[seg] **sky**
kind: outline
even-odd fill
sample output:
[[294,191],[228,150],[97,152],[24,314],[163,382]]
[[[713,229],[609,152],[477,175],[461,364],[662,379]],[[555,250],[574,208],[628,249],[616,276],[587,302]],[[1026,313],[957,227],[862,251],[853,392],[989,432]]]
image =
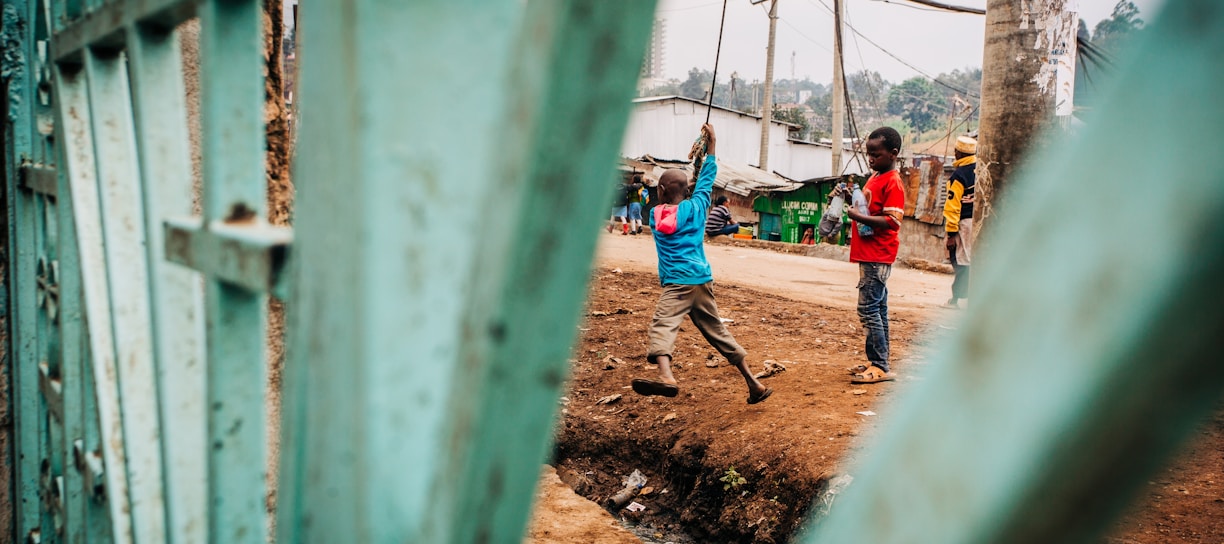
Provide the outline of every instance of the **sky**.
[[[847,23],[875,43],[929,75],[981,65],[984,35],[984,16],[936,11],[901,0],[844,0]],[[832,80],[833,17],[831,12],[832,0],[779,0],[774,73],[775,79],[789,79],[793,76],[826,83]],[[666,20],[665,76],[684,80],[691,67],[713,70],[722,4],[722,0],[660,0],[656,17]],[[725,82],[732,72],[748,82],[764,79],[768,33],[767,1],[754,7],[748,0],[728,0],[727,12],[718,78]],[[844,36],[846,73],[869,68],[895,83],[921,74],[884,53],[848,29]],[[1100,20],[1108,18],[1118,0],[1079,0],[1080,15],[1092,30]],[[1151,22],[1164,0],[1133,0],[1145,22]],[[984,9],[987,0],[941,0],[945,3]]]

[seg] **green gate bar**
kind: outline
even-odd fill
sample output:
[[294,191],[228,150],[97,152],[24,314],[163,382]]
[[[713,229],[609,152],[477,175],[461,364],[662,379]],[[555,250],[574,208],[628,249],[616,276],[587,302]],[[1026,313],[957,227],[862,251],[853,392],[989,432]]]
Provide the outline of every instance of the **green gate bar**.
[[[126,59],[117,52],[107,49],[91,49],[84,53],[84,72],[88,82],[89,104],[91,115],[108,292],[111,330],[95,327],[90,330],[94,337],[112,333],[128,484],[133,536],[137,542],[147,542],[165,536],[160,427],[147,270],[144,211]],[[92,325],[95,314],[90,312],[86,315]]]
[[[652,1],[462,1],[429,0],[413,2],[312,3],[303,6],[300,98],[302,122],[296,169],[297,198],[284,402],[278,533],[282,542],[515,542],[521,537],[573,341],[591,256],[654,6]],[[523,275],[543,288],[556,278],[557,292],[525,304]],[[517,385],[521,401],[490,406],[485,400],[508,398]],[[521,360],[497,364],[518,350]],[[530,214],[548,214],[537,225]]]
[[1224,107],[1217,95],[1224,82],[1220,56],[1224,51],[1224,5],[1214,0],[1172,1],[1123,62],[1109,92],[1075,135],[1057,140],[1009,189],[1010,223],[995,225],[992,244],[980,258],[972,306],[950,343],[939,346],[922,381],[885,409],[892,414],[876,440],[864,449],[866,459],[848,490],[808,543],[1092,543],[1154,471],[1159,469],[1204,415],[1217,408],[1224,382],[1218,344],[1224,329],[1224,291],[1219,280],[1224,258],[1224,182],[1210,157],[1218,156],[1217,130],[1224,125]]
[[[209,533],[212,542],[264,544],[267,540],[266,483],[267,479],[265,394],[267,386],[265,356],[266,294],[213,276],[206,285]],[[200,4],[201,33],[200,48],[204,228],[195,234],[203,239],[219,236],[215,227],[258,228],[266,223],[263,28],[260,0],[213,0]],[[223,253],[201,255],[203,262],[221,262]]]
[[173,25],[147,21],[127,27],[127,55],[131,80],[145,212],[145,226],[158,379],[160,415],[163,422],[161,443],[164,471],[168,541],[183,544],[207,542],[207,481],[203,283],[198,273],[166,261],[163,218],[192,215],[192,176],[185,90],[178,35]]
[[[84,66],[59,66],[56,71],[57,106],[59,110],[67,191],[61,198],[70,199],[77,240],[80,269],[75,272],[81,276],[82,316],[88,323],[89,381],[93,386],[82,392],[86,399],[94,398],[95,410],[85,416],[95,416],[98,433],[82,438],[80,447],[74,446],[74,461],[83,467],[83,481],[95,476],[94,484],[103,486],[115,542],[132,542],[131,507],[129,503],[125,453],[118,384],[118,376],[107,282],[107,263],[105,253],[90,104]],[[88,460],[100,458],[104,462],[102,471],[93,471]],[[70,519],[69,524],[80,523]]]

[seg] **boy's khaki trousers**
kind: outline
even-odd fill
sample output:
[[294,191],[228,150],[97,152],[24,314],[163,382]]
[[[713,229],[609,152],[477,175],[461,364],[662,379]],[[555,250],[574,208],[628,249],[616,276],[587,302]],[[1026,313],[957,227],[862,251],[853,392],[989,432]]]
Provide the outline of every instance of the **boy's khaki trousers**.
[[671,356],[674,343],[681,323],[685,315],[689,316],[696,327],[710,344],[732,364],[737,364],[747,356],[746,350],[738,344],[720,319],[712,288],[713,282],[708,282],[700,285],[683,285],[669,284],[663,286],[663,292],[658,302],[649,333],[648,361],[654,363],[659,355]]

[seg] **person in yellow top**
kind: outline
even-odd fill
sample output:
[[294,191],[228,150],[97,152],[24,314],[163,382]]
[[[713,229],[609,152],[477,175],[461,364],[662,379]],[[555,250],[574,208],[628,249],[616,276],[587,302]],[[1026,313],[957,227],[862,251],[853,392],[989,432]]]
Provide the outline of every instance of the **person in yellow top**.
[[973,218],[975,191],[976,149],[978,141],[968,136],[961,136],[956,140],[954,170],[949,180],[947,190],[947,198],[944,208],[946,239],[946,245],[955,276],[952,286],[952,296],[944,306],[950,308],[959,308],[959,300],[968,298],[969,278],[969,269],[974,238]]

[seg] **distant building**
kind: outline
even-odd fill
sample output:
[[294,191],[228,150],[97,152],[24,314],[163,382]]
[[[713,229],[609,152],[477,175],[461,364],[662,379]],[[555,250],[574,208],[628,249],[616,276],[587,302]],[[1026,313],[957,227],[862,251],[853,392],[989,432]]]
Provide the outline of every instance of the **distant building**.
[[640,74],[640,79],[651,79],[655,80],[664,78],[664,71],[666,27],[666,20],[659,18],[654,20],[651,36],[644,57]]
[[[706,104],[686,97],[664,96],[636,98],[622,145],[622,157],[640,157],[644,155],[666,159],[685,159],[706,118]],[[789,139],[794,125],[775,120],[771,123],[769,161],[770,171],[793,180],[802,180],[832,175],[832,145]],[[713,106],[710,121],[717,128],[719,159],[738,165],[758,165],[760,152],[761,116],[717,106]],[[842,152],[843,172],[865,172],[861,159],[856,165],[853,152]]]

